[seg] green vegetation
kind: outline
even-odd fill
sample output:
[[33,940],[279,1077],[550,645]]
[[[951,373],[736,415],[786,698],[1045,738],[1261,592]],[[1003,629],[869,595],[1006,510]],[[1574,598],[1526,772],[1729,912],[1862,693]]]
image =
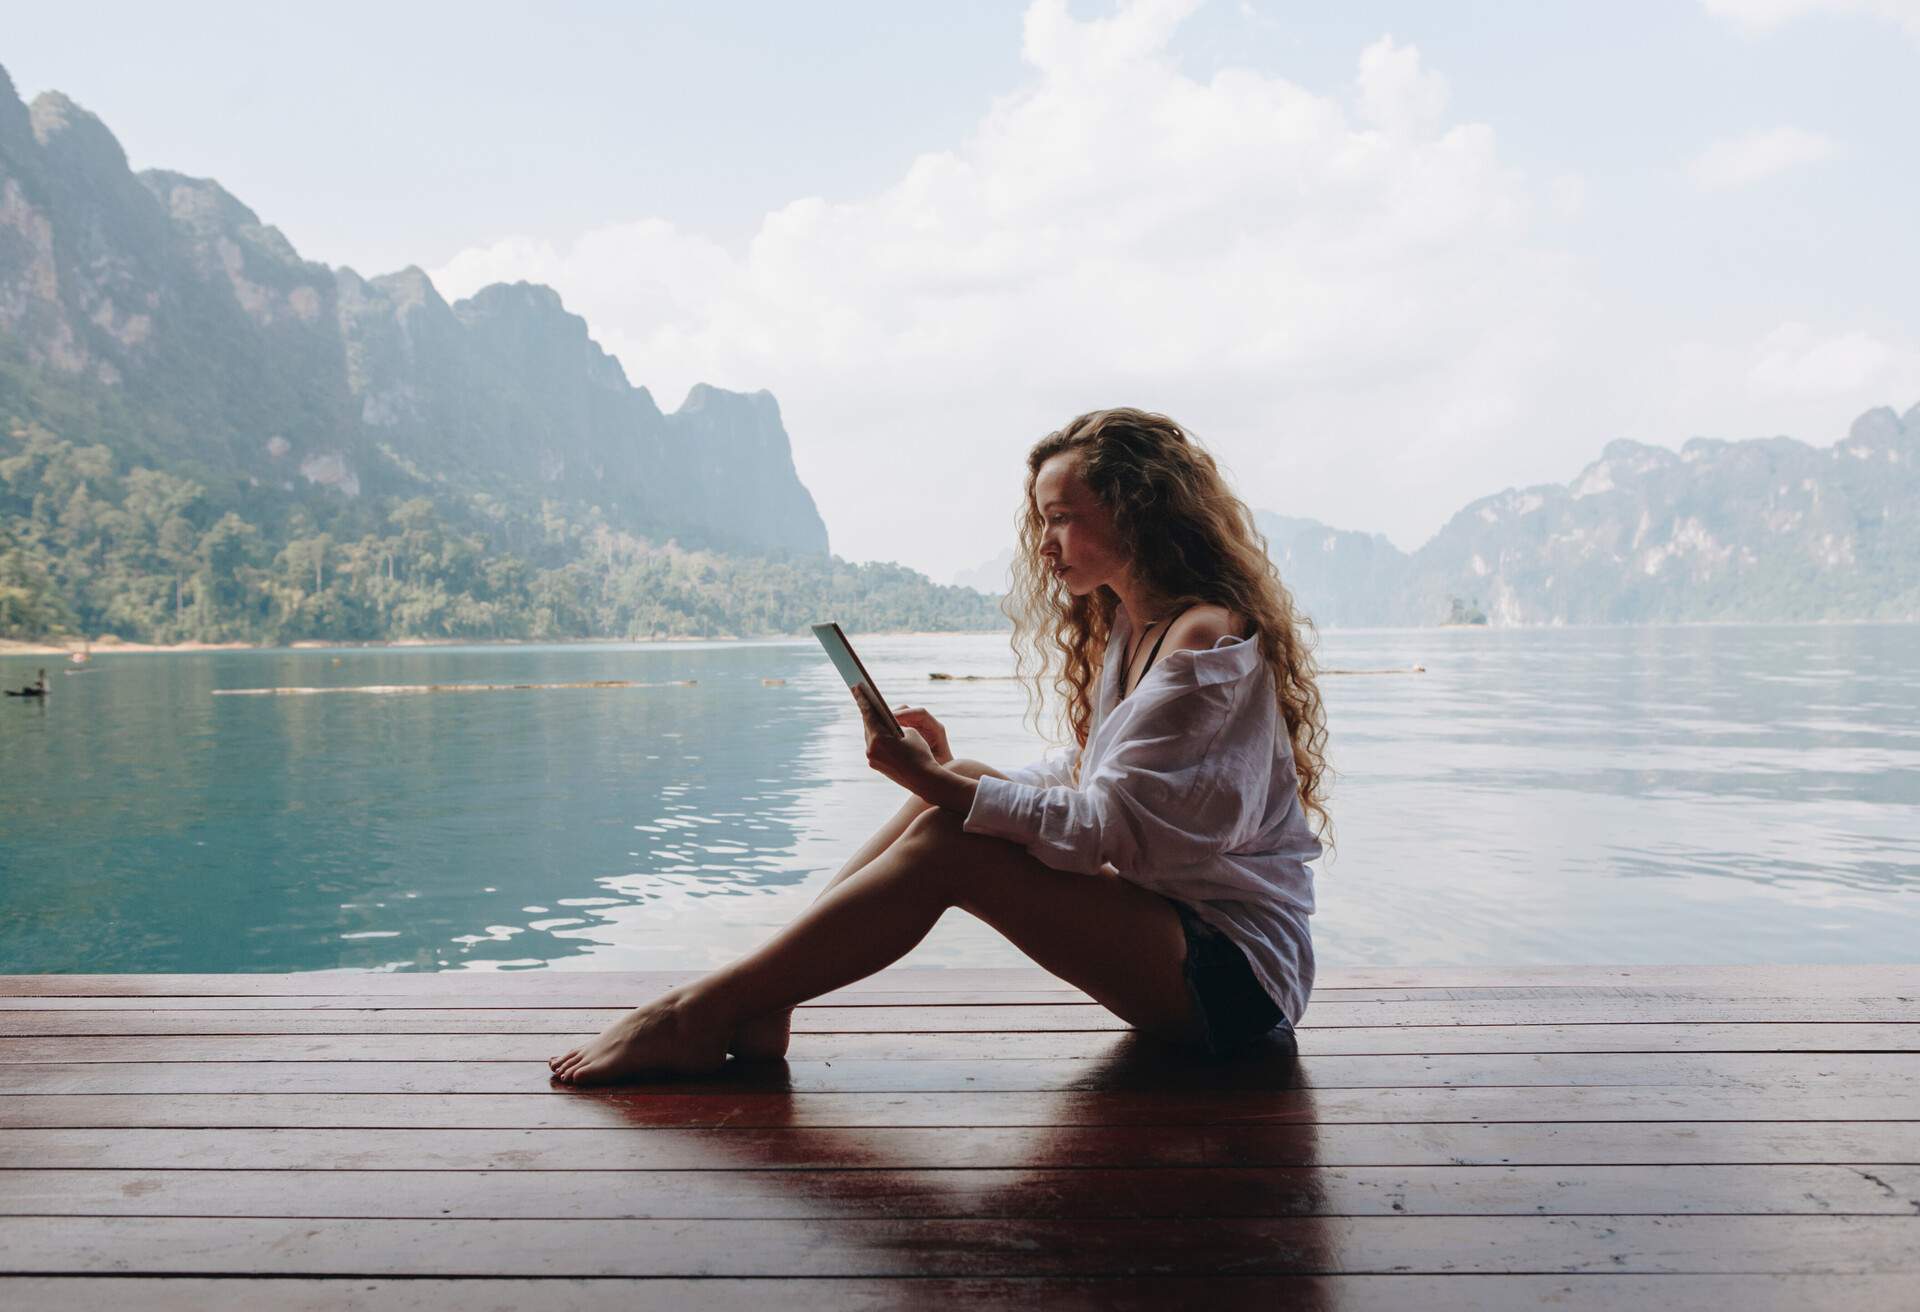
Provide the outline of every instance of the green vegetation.
[[538,517],[513,510],[491,497],[348,498],[330,489],[290,491],[243,485],[224,496],[191,479],[121,461],[108,446],[72,444],[37,425],[14,423],[0,441],[0,638],[29,639],[110,634],[140,642],[350,640],[409,638],[527,639],[755,636],[804,633],[808,624],[832,616],[855,630],[978,630],[1006,627],[993,599],[970,589],[940,586],[897,564],[852,564],[824,555],[732,556],[653,543],[608,526],[597,508],[545,502]]

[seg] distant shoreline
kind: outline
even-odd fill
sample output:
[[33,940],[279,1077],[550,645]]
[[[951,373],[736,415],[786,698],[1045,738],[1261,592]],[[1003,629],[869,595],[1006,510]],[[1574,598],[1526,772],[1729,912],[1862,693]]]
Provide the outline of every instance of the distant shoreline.
[[[679,635],[653,639],[603,638],[514,639],[510,638],[406,638],[386,640],[303,640],[288,644],[182,642],[170,644],[155,644],[120,641],[91,643],[92,655],[115,654],[189,653],[219,651],[358,650],[369,649],[490,646],[627,646],[678,643],[764,643],[805,640],[806,635],[782,634],[745,637],[734,635],[695,636]],[[78,639],[62,644],[37,643],[0,639],[0,656],[65,656],[82,651],[85,644]],[[1009,630],[882,631],[867,634],[872,637],[925,637],[1005,635]]]
[[[288,644],[182,642],[174,644],[152,644],[121,641],[92,641],[92,654],[244,651],[352,650],[490,646],[652,646],[676,643],[763,643],[804,641],[805,635],[788,634],[745,637],[734,635],[695,636],[681,635],[652,639],[598,637],[542,639],[486,638],[405,638],[386,640],[303,640]],[[1413,632],[1435,634],[1458,632],[1482,634],[1598,630],[1764,627],[1912,626],[1920,623],[1920,619],[1812,619],[1804,620],[1703,620],[1629,624],[1566,625],[1441,625],[1338,628],[1331,625],[1317,629],[1318,634]],[[74,639],[63,645],[0,639],[0,658],[39,656],[63,657],[82,650],[82,640]],[[872,631],[861,636],[929,638],[963,636],[1010,636],[1007,629],[986,630]]]

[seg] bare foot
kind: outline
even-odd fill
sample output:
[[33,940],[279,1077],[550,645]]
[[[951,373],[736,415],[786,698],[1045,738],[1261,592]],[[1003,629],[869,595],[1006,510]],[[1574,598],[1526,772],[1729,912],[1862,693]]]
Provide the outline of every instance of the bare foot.
[[679,1075],[712,1072],[725,1065],[726,1045],[722,1030],[683,997],[670,994],[620,1018],[590,1042],[548,1061],[555,1079],[567,1084],[588,1085],[629,1081],[648,1075]]
[[743,1060],[783,1060],[789,1048],[792,1009],[784,1009],[755,1018],[740,1026],[727,1048],[734,1056]]

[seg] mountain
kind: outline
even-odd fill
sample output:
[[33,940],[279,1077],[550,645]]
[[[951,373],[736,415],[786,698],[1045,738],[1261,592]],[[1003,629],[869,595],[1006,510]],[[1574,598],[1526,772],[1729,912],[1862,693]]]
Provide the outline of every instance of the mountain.
[[1512,489],[1468,505],[1413,557],[1402,601],[1413,623],[1437,619],[1449,593],[1482,597],[1494,623],[1504,624],[1609,623],[1690,620],[1920,619],[1920,404],[1901,416],[1884,407],[1860,415],[1842,441],[1821,449],[1783,436],[1734,442],[1694,438],[1678,450],[1616,440],[1569,484]]
[[1920,618],[1920,404],[1901,415],[1884,406],[1861,415],[1841,442],[1820,449],[1784,436],[1731,442],[1694,437],[1678,450],[1615,440],[1570,483],[1511,488],[1468,504],[1416,553],[1403,553],[1382,539],[1264,513],[1257,517],[1289,587],[1318,622],[1329,625],[1434,624],[1447,618],[1452,597],[1476,599],[1497,625],[1637,623],[1671,621],[1907,620]]
[[[1005,588],[1006,553],[946,589],[891,567],[848,566],[829,556],[826,527],[796,471],[776,400],[696,385],[674,413],[665,413],[546,286],[503,283],[449,304],[417,267],[370,278],[302,258],[281,233],[213,181],[158,169],[135,173],[106,125],[58,91],[24,104],[0,69],[0,632],[113,629],[144,638],[792,632],[823,605],[841,608],[867,626],[994,627],[1004,622],[982,595]],[[1785,437],[1729,442],[1694,438],[1677,451],[1619,440],[1569,483],[1510,489],[1470,504],[1411,555],[1382,538],[1264,512],[1257,519],[1297,600],[1323,626],[1431,624],[1476,606],[1504,625],[1708,620],[1912,619],[1920,614],[1920,410],[1870,410],[1837,445],[1819,449]]]
[[600,348],[549,287],[497,284],[450,305],[417,267],[373,278],[303,259],[282,234],[214,182],[157,169],[134,173],[107,126],[61,93],[42,93],[28,108],[0,69],[0,412],[73,438],[105,442],[122,459],[193,479],[221,499],[244,486],[352,498],[430,496],[537,514],[543,501],[597,508],[614,529],[721,550],[825,555],[827,529],[796,473],[777,404],[768,392],[743,395],[700,385],[669,415]]
[[0,638],[103,634],[149,642],[793,635],[826,615],[863,631],[1002,628],[991,599],[887,563],[849,563],[829,554],[827,529],[797,473],[776,399],[697,385],[671,414],[630,380],[550,287],[495,284],[450,304],[417,267],[370,278],[303,258],[283,235],[215,182],[164,170],[132,171],[117,140],[95,116],[55,91],[24,104],[0,69]]
[[1330,627],[1377,627],[1406,623],[1400,604],[1408,557],[1383,536],[1333,528],[1317,521],[1255,511],[1256,528],[1268,538],[1268,553],[1296,602],[1319,626]]
[[1010,572],[1015,550],[1009,546],[990,560],[976,566],[956,572],[950,579],[952,585],[974,589],[990,595],[1005,595],[1010,585]]
[[[1920,618],[1920,404],[1903,415],[1883,406],[1859,416],[1843,441],[1821,449],[1784,436],[1731,442],[1696,437],[1676,450],[1615,440],[1570,483],[1511,488],[1467,504],[1415,553],[1404,553],[1383,536],[1338,529],[1315,520],[1256,511],[1256,524],[1297,603],[1322,627],[1433,625],[1449,620],[1455,598],[1478,605],[1495,625],[1643,623],[1670,621],[1910,620]],[[998,592],[1012,555],[1005,553],[954,581]]]

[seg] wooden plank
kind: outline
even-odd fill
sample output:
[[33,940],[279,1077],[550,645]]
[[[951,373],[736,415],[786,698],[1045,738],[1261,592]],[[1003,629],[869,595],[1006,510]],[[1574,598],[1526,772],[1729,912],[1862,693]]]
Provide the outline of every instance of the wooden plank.
[[1663,1166],[1620,1167],[1132,1168],[901,1170],[731,1170],[634,1172],[500,1171],[12,1171],[0,1180],[0,1213],[11,1215],[514,1219],[770,1219],[1031,1217],[1052,1218],[1672,1214],[1913,1215],[1920,1210],[1920,1166]]
[[1024,1312],[1037,1307],[1075,1312],[1160,1312],[1175,1307],[1326,1312],[1470,1312],[1550,1306],[1563,1312],[1726,1312],[1804,1312],[1810,1308],[1892,1309],[1913,1292],[1908,1276],[1829,1274],[1814,1275],[1374,1275],[1049,1278],[760,1280],[756,1279],[357,1279],[351,1282],[270,1278],[0,1277],[0,1303],[14,1308],[69,1305],[135,1308],[156,1312],[337,1312],[342,1307],[383,1309],[387,1312],[474,1312],[474,1308],[616,1312],[698,1308],[713,1312],[893,1312],[901,1308],[964,1306],[989,1312]]
[[[1418,990],[1511,987],[1683,986],[1797,997],[1818,990],[1835,990],[1848,994],[1920,994],[1920,961],[1902,963],[1846,965],[1582,965],[1374,967],[1322,965],[1315,978],[1316,992],[1356,989]],[[166,995],[186,994],[259,996],[493,989],[516,996],[544,988],[603,990],[611,1006],[619,999],[643,998],[701,977],[698,970],[640,972],[550,968],[536,971],[459,970],[421,973],[343,970],[268,974],[74,974],[0,975],[0,996]],[[849,986],[847,991],[1031,990],[1062,987],[1060,981],[1036,967],[948,968],[892,968]]]
[[[1337,1055],[1658,1052],[1920,1052],[1920,1024],[1835,1024],[1809,1024],[1358,1027],[1313,1030],[1300,1043],[1308,1058]],[[278,1061],[383,1061],[512,1062],[543,1061],[555,1051],[556,1036],[520,1034],[390,1034],[328,1035],[235,1034],[120,1036],[107,1045],[64,1037],[0,1037],[0,1064],[147,1061],[267,1062]],[[789,1054],[794,1061],[916,1060],[1086,1059],[1112,1056],[1138,1040],[1126,1031],[997,1033],[964,1031],[930,1034],[798,1033]]]
[[430,1096],[399,1094],[315,1094],[13,1095],[0,1099],[0,1128],[280,1127],[285,1128],[595,1128],[624,1124],[655,1128],[754,1127],[1063,1126],[1087,1129],[1104,1126],[1265,1122],[1340,1123],[1658,1121],[1915,1121],[1920,1109],[1910,1090],[1834,1090],[1812,1084],[1757,1091],[1723,1087],[1693,1088],[1425,1088],[1256,1091],[1207,1095],[1120,1092],[894,1093],[760,1093],[539,1089],[527,1093]]
[[[1776,1023],[1863,1022],[1920,1022],[1920,999],[1892,995],[1877,997],[1809,995],[1796,998],[1697,998],[1685,997],[1530,999],[1515,1001],[1492,999],[1390,1003],[1315,1000],[1300,1021],[1302,1030],[1335,1026],[1428,1025],[1525,1025],[1529,1024],[1757,1022]],[[816,1024],[831,1019],[835,1009],[825,1008]]]
[[1830,987],[1851,993],[1865,986],[1867,991],[1912,993],[1920,975],[1920,958],[1899,962],[1851,964],[1684,964],[1610,965],[1558,964],[1489,966],[1461,965],[1367,966],[1323,965],[1316,974],[1315,987],[1445,989],[1461,987],[1528,986],[1568,984],[1595,986],[1610,984],[1708,986],[1793,995]]
[[[344,1008],[328,1011],[16,1011],[6,1015],[5,1031],[16,1036],[277,1033],[530,1033],[591,1035],[625,1014],[622,1009],[572,1009],[364,1010]],[[1315,1004],[1299,1026],[1304,1032],[1329,1027],[1662,1023],[1920,1023],[1920,1003],[1894,999],[1817,999],[1759,1003],[1740,1001],[1613,1004],[1597,1002]],[[811,1007],[795,1013],[796,1032],[932,1033],[1122,1030],[1125,1024],[1102,1008],[1082,1005],[1032,1006],[1012,1005],[988,1007]]]
[[1247,1274],[1445,1272],[1920,1274],[1920,1217],[1608,1216],[1604,1217],[1454,1217],[1095,1220],[700,1220],[504,1221],[88,1217],[0,1217],[0,1246],[8,1273],[119,1273],[486,1276],[734,1276],[767,1277],[1204,1274],[1227,1271]]
[[[0,975],[0,996],[230,996],[323,995],[356,997],[372,993],[491,992],[508,996],[536,995],[548,990],[597,992],[608,1006],[646,998],[701,978],[703,971],[608,971],[569,969],[501,971],[471,970],[414,973],[356,970],[280,973],[182,974],[177,973]],[[840,993],[882,992],[1023,991],[1065,988],[1059,979],[1038,968],[909,968],[884,971],[847,986]]]
[[[444,990],[435,992],[245,996],[239,995],[0,996],[0,1018],[22,1012],[261,1012],[367,1010],[390,1011],[434,1010],[451,1011],[519,1009],[624,1011],[645,1000],[647,995],[611,996],[604,990],[529,990],[517,992]],[[876,990],[843,990],[801,1003],[799,1007],[987,1008],[999,1006],[1097,1006],[1090,997],[1072,988],[887,992]],[[1365,991],[1362,1001],[1417,1000],[1402,991]]]
[[[540,987],[471,989],[464,987],[398,990],[372,985],[362,993],[217,994],[73,994],[0,996],[0,1013],[27,1011],[114,1011],[485,1010],[537,1008],[543,1010],[625,1010],[655,995],[545,980]],[[1340,1004],[1581,1002],[1650,1004],[1731,1002],[1800,1004],[1807,999],[1912,1002],[1920,997],[1920,979],[1911,990],[1875,990],[1858,983],[1850,987],[1834,985],[1793,993],[1779,991],[1771,982],[1765,991],[1711,986],[1560,985],[1435,988],[1315,988],[1311,997],[1318,1007]],[[1087,994],[1054,981],[1051,987],[887,990],[871,987],[842,989],[802,1003],[800,1007],[956,1007],[1096,1005]]]
[[[906,1092],[938,1093],[1137,1091],[1202,1096],[1211,1092],[1449,1087],[1736,1087],[1751,1091],[1778,1090],[1783,1101],[1816,1089],[1909,1094],[1920,1082],[1920,1053],[1710,1054],[1324,1055],[1206,1063],[1179,1049],[1143,1043],[1114,1060],[1020,1058],[898,1061],[870,1059],[736,1063],[715,1077],[653,1086],[679,1093],[767,1091],[805,1093]],[[289,1093],[436,1094],[527,1093],[546,1089],[549,1073],[544,1062],[279,1062],[264,1063],[154,1062],[0,1065],[0,1096],[103,1094],[284,1094]]]
[[[5,1014],[4,1032],[20,1036],[103,1036],[182,1033],[538,1033],[589,1037],[626,1013],[624,1009],[527,1009],[521,1008],[436,1010],[339,1008],[332,1010],[65,1012],[18,1011]],[[850,1032],[1060,1030],[1124,1031],[1125,1024],[1101,1007],[1066,1003],[1058,1006],[965,1006],[925,1009],[901,1007],[815,1007],[796,1012],[795,1028],[812,1032]]]
[[629,1125],[563,1130],[355,1129],[0,1129],[0,1169],[524,1170],[811,1169],[855,1166],[900,1169],[979,1168],[1035,1169],[1076,1166],[1389,1166],[1855,1164],[1920,1165],[1920,1122],[1623,1122],[1370,1124],[1239,1124],[1142,1126],[868,1127],[845,1133],[829,1127],[653,1130]]

